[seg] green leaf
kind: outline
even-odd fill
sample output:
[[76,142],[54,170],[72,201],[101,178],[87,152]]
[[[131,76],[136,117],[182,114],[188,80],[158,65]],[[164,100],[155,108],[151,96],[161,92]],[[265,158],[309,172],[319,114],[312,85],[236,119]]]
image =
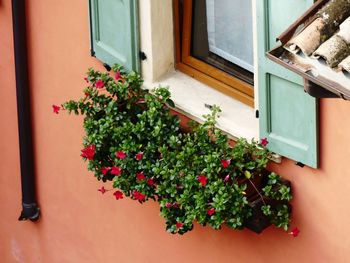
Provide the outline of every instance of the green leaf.
[[167,98],[166,102],[170,107],[175,108],[176,107],[174,102],[172,101],[174,100],[168,99]]

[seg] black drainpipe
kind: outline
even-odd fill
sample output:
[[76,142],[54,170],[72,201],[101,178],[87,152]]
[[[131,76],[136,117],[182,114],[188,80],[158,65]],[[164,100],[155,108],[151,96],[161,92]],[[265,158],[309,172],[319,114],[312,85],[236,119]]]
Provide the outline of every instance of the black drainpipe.
[[28,74],[27,51],[26,21],[25,0],[12,0],[13,33],[14,43],[15,70],[16,80],[17,104],[20,153],[21,176],[22,196],[22,211],[19,219],[20,221],[29,219],[29,220],[34,221],[38,220],[40,215],[40,209],[37,204],[36,197],[34,174],[33,144],[32,139],[31,114]]

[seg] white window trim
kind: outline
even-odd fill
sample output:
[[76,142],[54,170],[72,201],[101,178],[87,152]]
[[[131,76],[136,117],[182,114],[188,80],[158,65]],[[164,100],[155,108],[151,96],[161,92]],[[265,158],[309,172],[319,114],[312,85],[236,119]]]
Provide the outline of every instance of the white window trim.
[[[255,109],[248,106],[196,80],[185,74],[174,70],[174,34],[173,21],[172,0],[139,0],[139,17],[141,45],[141,50],[146,54],[147,59],[141,62],[141,66],[142,76],[145,81],[145,87],[150,89],[160,85],[165,86],[169,86],[173,99],[178,110],[191,118],[201,122],[203,119],[202,115],[208,113],[209,111],[205,104],[211,105],[216,104],[223,110],[218,121],[218,127],[228,134],[232,138],[237,138],[242,137],[250,140],[259,138],[259,122],[255,115]],[[254,61],[257,61],[256,27],[255,18],[253,14],[254,50]],[[257,108],[258,89],[256,83],[254,87],[255,99],[255,107]],[[253,13],[255,14],[256,8],[255,1],[253,0]],[[254,72],[257,72],[256,62]]]

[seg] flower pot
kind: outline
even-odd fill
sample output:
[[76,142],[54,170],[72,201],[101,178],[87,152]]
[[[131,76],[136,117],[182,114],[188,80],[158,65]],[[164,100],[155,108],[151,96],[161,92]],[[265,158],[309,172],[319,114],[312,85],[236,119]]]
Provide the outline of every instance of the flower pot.
[[[271,225],[271,222],[269,217],[264,214],[262,210],[262,206],[266,204],[272,206],[270,207],[274,208],[280,205],[287,205],[288,207],[289,212],[291,212],[292,208],[290,204],[286,201],[282,201],[274,200],[267,198],[262,199],[262,197],[258,194],[251,196],[248,199],[249,204],[247,204],[251,207],[252,211],[252,216],[246,219],[244,223],[244,226],[254,232],[259,234],[265,229]],[[290,181],[286,180],[283,180],[283,184],[290,187],[291,185]]]
[[261,207],[265,204],[259,195],[255,195],[249,199],[249,205],[252,209],[252,216],[247,219],[244,223],[244,226],[254,232],[259,234],[260,233],[265,229],[271,225],[270,220],[267,216],[262,213]]
[[260,176],[255,176],[255,177],[250,179],[244,178],[239,180],[238,183],[240,185],[246,184],[247,186],[246,190],[245,191],[245,196],[249,199],[254,196],[258,194],[257,190],[261,190],[263,186],[262,187],[264,180],[264,175],[258,175]]

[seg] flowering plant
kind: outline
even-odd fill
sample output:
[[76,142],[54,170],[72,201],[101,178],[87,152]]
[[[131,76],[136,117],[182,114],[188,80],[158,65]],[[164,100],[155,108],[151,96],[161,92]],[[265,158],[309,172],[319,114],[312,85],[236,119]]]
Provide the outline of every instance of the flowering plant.
[[228,138],[215,125],[220,109],[214,105],[210,114],[204,116],[206,121],[202,124],[192,122],[187,124],[192,128],[190,132],[182,131],[178,117],[170,112],[169,108],[174,106],[168,89],[160,87],[150,92],[141,88],[143,80],[135,72],[127,73],[121,66],[115,65],[112,69],[112,73],[103,73],[89,68],[86,79],[87,86],[84,90],[84,97],[77,101],[71,100],[60,106],[53,106],[54,113],[58,113],[61,108],[71,113],[85,115],[84,122],[85,135],[83,141],[84,148],[81,152],[82,158],[88,161],[88,170],[92,171],[96,178],[111,186],[103,186],[97,190],[103,194],[112,190],[114,197],[118,200],[127,196],[142,203],[152,199],[159,202],[161,214],[165,219],[167,232],[182,234],[192,229],[195,221],[202,225],[210,224],[214,229],[219,229],[225,224],[231,228],[242,229],[247,221],[253,216],[252,200],[261,200],[259,211],[272,223],[287,230],[290,222],[290,209],[289,202],[292,198],[290,186],[274,173],[268,173],[265,169],[271,154],[265,147],[268,142],[265,138],[260,143],[253,141],[249,143],[243,139],[238,140],[234,146],[230,146]]
[[[220,110],[214,106],[210,114],[205,116],[206,122],[193,126],[192,131],[184,134],[171,151],[164,149],[160,149],[162,156],[161,164],[156,172],[162,175],[162,180],[157,189],[157,194],[162,197],[160,201],[161,213],[166,220],[167,229],[171,232],[185,233],[193,228],[193,222],[196,221],[202,225],[210,224],[214,229],[220,229],[224,223],[231,228],[240,229],[244,227],[246,220],[252,216],[252,209],[248,202],[257,198],[262,200],[261,211],[269,217],[272,223],[287,230],[289,225],[289,209],[288,202],[292,198],[289,186],[285,185],[280,177],[274,173],[267,175],[265,169],[271,155],[265,147],[254,141],[250,143],[243,139],[237,141],[234,147],[230,146],[227,136],[215,127],[217,115]],[[276,201],[275,205],[270,204],[272,199]]]

